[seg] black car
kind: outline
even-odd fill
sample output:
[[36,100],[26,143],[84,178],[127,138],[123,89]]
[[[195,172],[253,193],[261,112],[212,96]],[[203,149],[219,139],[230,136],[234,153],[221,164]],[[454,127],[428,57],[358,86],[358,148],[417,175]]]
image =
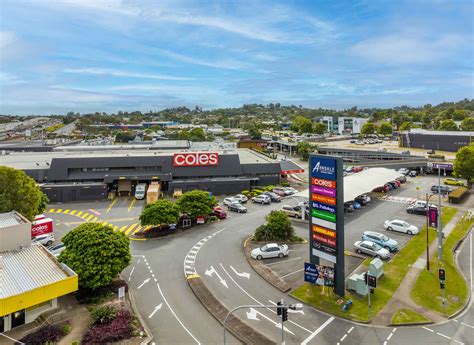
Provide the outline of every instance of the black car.
[[391,188],[393,189],[398,189],[399,187],[397,183],[392,181],[386,183],[388,184],[393,187]]
[[247,208],[241,204],[239,203],[233,203],[228,206],[228,210],[234,212],[241,213],[245,213],[247,212]]
[[261,194],[266,195],[271,199],[271,202],[281,202],[281,197],[275,193],[271,192],[265,192]]
[[350,213],[354,211],[354,207],[352,202],[348,202],[344,203],[344,212],[349,213]]
[[368,195],[362,194],[364,195],[361,195],[355,198],[354,201],[359,203],[363,206],[366,206],[368,204],[369,200],[367,196]]
[[419,206],[417,206],[411,205],[413,206],[409,206],[406,210],[407,213],[411,214],[415,214],[422,215],[426,216],[427,212],[427,208]]
[[395,179],[398,181],[403,184],[404,182],[405,184],[407,180],[406,176],[402,176],[404,175],[401,176]]
[[431,192],[435,193],[448,194],[452,191],[452,188],[448,186],[442,185],[433,185],[431,188]]

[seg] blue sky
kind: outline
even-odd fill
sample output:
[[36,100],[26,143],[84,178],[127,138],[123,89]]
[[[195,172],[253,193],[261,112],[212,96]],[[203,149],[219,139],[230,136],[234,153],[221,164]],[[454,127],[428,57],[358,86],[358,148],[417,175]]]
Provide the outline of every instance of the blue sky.
[[0,114],[49,114],[53,113],[134,110],[147,111],[182,105],[210,108],[239,106],[246,103],[279,103],[339,109],[350,107],[389,107],[399,105],[423,105],[474,97],[473,76],[473,3],[469,0],[325,1],[239,1],[57,0],[1,0],[0,5]]

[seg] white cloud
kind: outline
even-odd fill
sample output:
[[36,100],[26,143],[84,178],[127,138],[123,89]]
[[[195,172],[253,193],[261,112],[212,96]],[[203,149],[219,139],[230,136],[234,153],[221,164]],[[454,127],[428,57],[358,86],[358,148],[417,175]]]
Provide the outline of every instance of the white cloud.
[[2,72],[0,72],[0,83],[2,86],[5,85],[10,85],[21,84],[25,83],[25,81],[18,77],[10,73]]
[[235,70],[247,69],[251,67],[249,64],[233,59],[226,59],[215,61],[210,61],[197,58],[166,50],[160,49],[156,49],[161,55],[166,56],[175,60],[187,63],[205,66],[215,68]]
[[119,77],[141,78],[148,79],[171,80],[175,81],[192,80],[195,78],[184,77],[180,77],[165,75],[156,74],[140,73],[126,71],[113,69],[103,68],[70,68],[62,70],[64,73],[85,74],[99,75],[103,75]]
[[10,46],[18,40],[18,39],[14,32],[8,31],[0,31],[0,50],[3,50]]
[[435,39],[417,36],[412,33],[404,33],[399,35],[394,34],[368,39],[360,42],[351,47],[351,52],[355,55],[365,58],[372,61],[383,63],[398,63],[405,64],[430,62],[445,58],[453,53],[463,42],[461,37],[457,35],[451,34],[440,35]]

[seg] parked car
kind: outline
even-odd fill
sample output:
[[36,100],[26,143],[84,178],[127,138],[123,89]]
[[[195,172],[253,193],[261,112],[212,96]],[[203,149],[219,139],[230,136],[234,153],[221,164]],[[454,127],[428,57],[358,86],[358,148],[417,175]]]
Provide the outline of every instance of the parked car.
[[228,206],[228,210],[233,212],[242,213],[247,213],[247,208],[241,204],[239,203],[233,203],[235,204],[231,204]]
[[460,180],[453,178],[445,178],[443,182],[446,185],[463,186],[464,186],[464,182]]
[[349,166],[344,169],[344,170],[349,173],[352,172],[353,166]]
[[401,186],[401,182],[396,179],[392,181],[392,182],[396,183],[399,188]]
[[389,231],[395,231],[405,233],[409,235],[415,235],[419,233],[419,228],[413,225],[412,225],[405,221],[401,220],[391,220],[393,221],[385,220],[384,225],[385,229]]
[[386,185],[390,185],[392,188],[392,190],[400,188],[399,187],[399,186],[396,182],[392,181],[390,181],[386,183],[388,184]]
[[352,168],[352,172],[359,172],[363,170],[363,167],[361,166],[355,166]]
[[[424,200],[417,200],[411,204],[418,207],[421,207],[426,208],[427,206],[427,202]],[[435,204],[431,203],[430,202],[429,207],[432,207],[437,208],[437,205]]]
[[448,194],[452,191],[452,188],[448,186],[444,185],[434,185],[432,186],[431,187],[431,192],[435,193]]
[[387,188],[384,186],[379,186],[381,187],[377,187],[372,190],[372,192],[384,193],[388,191],[388,186]]
[[434,154],[437,152],[433,149],[432,149],[428,151],[427,150],[427,154]]
[[298,190],[292,187],[283,187],[283,188],[286,194],[287,193],[289,192],[289,195],[292,195],[298,193]]
[[390,251],[390,252],[394,252],[398,250],[398,243],[396,240],[392,239],[385,235],[377,232],[369,231],[365,231],[362,236],[362,240],[365,241],[371,241],[377,244]]
[[224,199],[223,203],[225,206],[229,206],[231,204],[235,203],[239,203],[241,202],[237,199],[233,197],[229,197]]
[[232,197],[237,200],[241,203],[243,204],[247,202],[248,201],[248,197],[242,194],[238,194]]
[[402,176],[397,177],[396,180],[403,184],[404,182],[405,184],[407,180],[406,176],[402,175]]
[[50,246],[54,243],[55,239],[54,234],[50,233],[46,234],[39,235],[33,238],[32,241],[34,243],[39,243],[45,246]]
[[387,183],[384,185],[384,187],[386,191],[390,191],[394,189],[394,188],[391,184]]
[[353,200],[359,203],[363,206],[367,205],[371,200],[371,198],[366,194],[362,194]]
[[411,170],[408,175],[408,176],[412,177],[416,177],[418,174],[419,173],[415,170]]
[[220,207],[218,206],[214,208],[212,212],[212,215],[215,216],[220,219],[225,219],[227,216],[226,212]]
[[356,145],[363,145],[366,144],[362,141],[358,141],[357,140]]
[[356,140],[350,140],[350,143],[355,144],[356,142]]
[[50,253],[56,257],[58,257],[62,251],[66,249],[64,243],[60,242],[56,244],[47,248]]
[[406,210],[407,213],[412,214],[425,215],[426,217],[427,212],[427,208],[425,207],[418,206],[412,205],[410,205]]
[[259,260],[266,258],[271,258],[275,257],[282,258],[285,256],[288,256],[289,252],[289,248],[286,244],[280,245],[279,245],[275,243],[269,243],[262,247],[253,249],[251,253],[252,258]]
[[381,246],[371,241],[358,241],[354,243],[354,245],[355,251],[358,253],[362,253],[367,254],[371,256],[383,259],[387,259],[391,256],[390,255],[389,251]]
[[355,210],[357,210],[361,209],[362,205],[361,207],[361,204],[355,201],[352,202],[352,203]]
[[408,175],[410,171],[408,168],[400,168],[398,172],[404,175]]
[[276,193],[270,192],[265,192],[261,194],[264,195],[265,195],[269,197],[272,203],[273,202],[281,202],[281,196],[277,195]]
[[301,207],[296,206],[284,205],[281,207],[281,211],[285,212],[289,217],[300,218],[301,218]]
[[288,192],[282,187],[275,187],[272,191],[278,195],[282,197],[287,196],[285,195],[289,195],[289,190]]
[[347,202],[345,203],[344,204],[344,212],[349,213],[350,213],[354,211],[354,207],[352,203],[351,202]]
[[256,196],[251,199],[252,203],[266,204],[270,204],[271,202],[271,198],[266,195],[261,194],[261,195]]
[[410,155],[410,151],[408,150],[404,150],[406,151],[402,151],[401,154],[408,155]]

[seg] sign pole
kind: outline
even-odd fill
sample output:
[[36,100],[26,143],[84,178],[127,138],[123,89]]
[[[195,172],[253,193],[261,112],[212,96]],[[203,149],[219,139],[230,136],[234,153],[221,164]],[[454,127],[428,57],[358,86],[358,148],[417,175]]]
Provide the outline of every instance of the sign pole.
[[371,295],[369,283],[369,271],[367,271],[367,280],[368,296],[368,321],[370,321],[371,313]]

